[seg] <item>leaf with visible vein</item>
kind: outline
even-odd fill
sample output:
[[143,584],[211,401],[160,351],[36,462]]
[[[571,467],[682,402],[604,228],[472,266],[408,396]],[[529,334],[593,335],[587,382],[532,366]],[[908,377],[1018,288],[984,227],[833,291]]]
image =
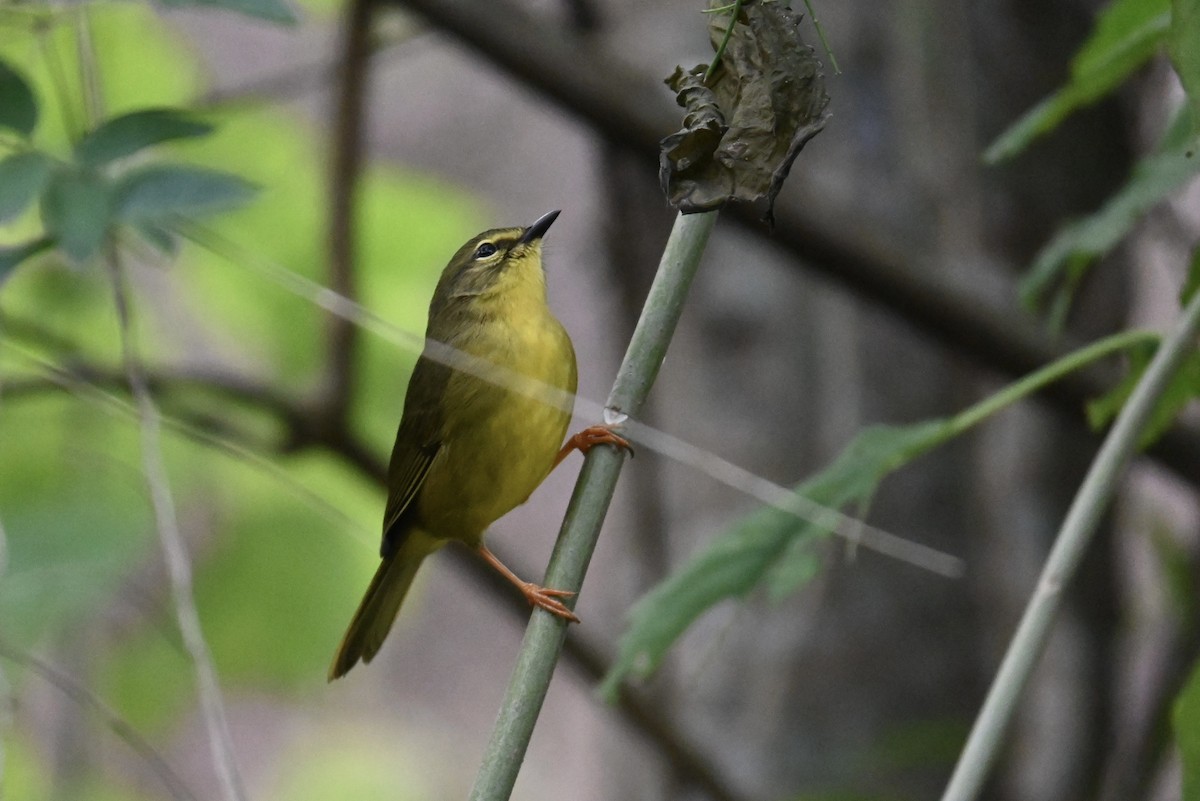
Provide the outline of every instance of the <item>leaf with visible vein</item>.
[[221,211],[243,204],[251,200],[257,192],[257,187],[236,175],[206,168],[175,164],[157,164],[132,171],[121,178],[116,189],[118,218],[125,222],[151,221],[162,222],[177,216],[190,217]]
[[1062,228],[1039,252],[1020,286],[1022,301],[1030,308],[1039,308],[1052,289],[1061,281],[1068,293],[1060,303],[1069,302],[1070,289],[1079,284],[1082,276],[1095,260],[1105,255],[1130,232],[1146,213],[1200,173],[1200,159],[1193,152],[1191,109],[1185,105],[1180,110],[1163,140],[1155,152],[1143,158],[1136,164],[1131,177],[1099,210]]
[[[697,618],[723,600],[744,597],[763,584],[775,599],[795,591],[814,575],[818,567],[814,546],[830,532],[830,521],[809,521],[775,507],[765,507],[744,518],[637,602],[631,612],[631,625],[622,637],[617,658],[601,686],[600,693],[612,701],[621,682],[630,676],[646,677],[656,669],[671,646]],[[862,431],[830,466],[795,489],[795,493],[827,509],[841,509],[851,505],[867,505],[884,477],[943,442],[953,433],[948,420],[937,420],[906,426],[873,426]]]
[[1099,13],[1093,31],[1072,60],[1069,79],[1062,88],[1038,104],[997,137],[984,153],[984,161],[996,163],[1019,154],[1035,139],[1051,131],[1075,110],[1091,104],[1112,91],[1155,54],[1167,35],[1171,20],[1170,0],[1116,0]]
[[76,148],[76,154],[81,163],[91,166],[99,166],[133,154],[145,148],[168,141],[204,136],[212,132],[213,125],[195,120],[190,114],[179,110],[164,108],[153,108],[140,110],[109,119],[82,139]]

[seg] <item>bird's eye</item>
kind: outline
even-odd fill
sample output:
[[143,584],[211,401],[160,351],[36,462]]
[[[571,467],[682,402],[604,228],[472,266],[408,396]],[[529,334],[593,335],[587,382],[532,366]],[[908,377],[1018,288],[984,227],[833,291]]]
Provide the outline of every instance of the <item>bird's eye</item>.
[[477,248],[473,256],[476,259],[481,259],[489,257],[495,254],[498,249],[492,242],[484,242]]

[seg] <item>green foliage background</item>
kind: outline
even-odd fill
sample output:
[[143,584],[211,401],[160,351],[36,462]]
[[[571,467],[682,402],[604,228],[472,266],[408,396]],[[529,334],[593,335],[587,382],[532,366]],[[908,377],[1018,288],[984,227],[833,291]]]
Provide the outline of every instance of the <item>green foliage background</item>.
[[[115,636],[87,638],[105,649],[94,656],[95,693],[153,743],[169,742],[195,704],[194,675],[176,631],[140,464],[136,418],[122,393],[108,396],[84,387],[42,385],[26,397],[0,397],[0,517],[7,544],[7,566],[0,582],[0,635],[9,647],[34,652],[63,636],[82,637],[115,602],[125,618]],[[321,681],[329,657],[356,600],[352,595],[374,567],[380,498],[373,483],[334,457],[314,451],[264,464],[167,429],[166,457],[182,525],[193,544],[196,604],[226,693],[297,694]],[[221,365],[235,373],[300,395],[313,389],[323,362],[324,313],[254,268],[186,243],[175,260],[156,259],[134,269],[139,349],[148,367]],[[309,122],[283,111],[245,103],[206,110],[214,135],[158,149],[172,160],[228,171],[263,188],[255,202],[213,218],[210,228],[261,263],[278,265],[324,284],[327,201],[324,149]],[[481,224],[481,210],[465,193],[425,176],[376,166],[365,175],[359,195],[358,276],[366,303],[399,328],[422,336],[427,299],[446,255]],[[79,361],[121,372],[119,338],[108,277],[98,263],[73,264],[56,253],[20,265],[0,289],[6,347],[0,347],[0,374],[11,384],[45,381],[44,363],[64,366]],[[99,3],[87,7],[107,116],[149,107],[194,107],[205,88],[199,65],[187,46],[151,8],[138,4]],[[60,15],[43,45],[62,56],[67,98],[56,88],[35,34],[0,39],[0,55],[33,85],[40,111],[33,144],[63,159],[71,153],[63,108],[78,116],[82,103],[70,15]],[[367,442],[389,443],[414,354],[367,336],[361,349],[353,424]],[[325,798],[352,773],[354,798],[394,797],[396,750],[343,745],[319,764],[294,754],[306,767],[292,776],[279,798]],[[50,766],[39,763],[29,730],[10,729],[4,733],[5,793],[29,801],[51,797]],[[83,780],[77,799],[142,798],[115,771]],[[189,404],[273,437],[273,425],[222,399],[198,397]],[[0,231],[0,245],[24,241],[39,229],[33,206]],[[16,686],[41,678],[0,665]],[[14,11],[0,11],[12,26],[21,23]],[[38,332],[53,332],[56,345],[48,346]]]

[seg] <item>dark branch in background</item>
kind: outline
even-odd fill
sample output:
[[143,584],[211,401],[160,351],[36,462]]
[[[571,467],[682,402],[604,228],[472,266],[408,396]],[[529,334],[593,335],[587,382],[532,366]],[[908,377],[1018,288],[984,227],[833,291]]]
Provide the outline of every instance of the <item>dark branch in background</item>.
[[[1054,343],[1024,311],[1014,305],[1001,308],[966,287],[949,281],[933,269],[922,269],[896,253],[895,243],[878,239],[878,233],[847,221],[849,214],[832,223],[798,211],[794,203],[782,202],[775,207],[776,231],[768,241],[856,293],[882,306],[951,349],[958,350],[984,366],[1012,377],[1027,374],[1073,349],[1073,342]],[[561,35],[546,36],[543,24],[506,0],[390,0],[419,12],[432,24],[472,46],[478,54],[577,117],[605,139],[640,156],[648,172],[657,169],[659,138],[678,127],[678,111],[659,82],[632,71],[588,41]],[[1080,411],[1088,399],[1104,393],[1112,382],[1111,371],[1088,370],[1052,384],[1042,395],[1079,427],[1085,425]],[[1149,453],[1194,487],[1200,480],[1200,430],[1177,423]],[[733,205],[725,214],[759,235],[766,235],[752,210]]]
[[[340,296],[353,300],[357,297],[355,275],[355,205],[363,154],[364,104],[370,55],[370,27],[374,0],[351,0],[348,7],[338,77],[330,195],[329,246],[329,287]],[[318,425],[340,426],[347,419],[353,388],[353,374],[358,328],[354,321],[330,314],[327,318],[328,331],[325,384],[322,389]]]
[[595,3],[590,0],[564,0],[564,5],[568,13],[570,25],[576,34],[585,35],[594,33],[600,30],[602,20]]

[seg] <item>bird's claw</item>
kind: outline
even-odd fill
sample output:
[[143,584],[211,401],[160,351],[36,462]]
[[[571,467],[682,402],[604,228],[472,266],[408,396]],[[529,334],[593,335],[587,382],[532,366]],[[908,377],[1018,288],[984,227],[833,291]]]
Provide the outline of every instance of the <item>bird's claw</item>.
[[607,426],[597,425],[586,428],[574,435],[571,439],[572,445],[584,455],[593,447],[604,444],[611,445],[619,449],[627,451],[631,457],[635,455],[634,450],[630,442]]
[[535,606],[570,622],[580,623],[580,619],[558,599],[574,597],[577,593],[570,591],[547,588],[528,582],[522,586],[522,593],[531,605]]

